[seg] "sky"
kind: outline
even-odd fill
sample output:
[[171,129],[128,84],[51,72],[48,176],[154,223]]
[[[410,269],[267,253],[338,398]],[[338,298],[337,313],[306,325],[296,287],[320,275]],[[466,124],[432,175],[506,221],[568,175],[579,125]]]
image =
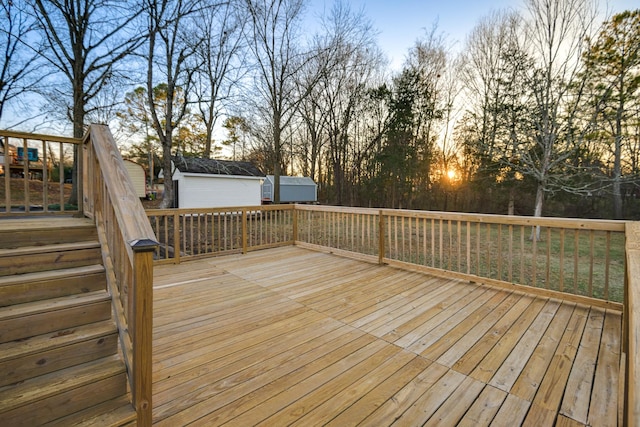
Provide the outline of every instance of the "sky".
[[[487,15],[492,11],[506,9],[522,10],[524,0],[350,0],[349,4],[354,12],[363,8],[365,15],[371,19],[373,26],[379,31],[378,40],[379,45],[389,58],[391,67],[396,70],[401,67],[408,49],[436,23],[439,31],[446,35],[448,41],[456,49],[462,49],[466,36],[481,18]],[[635,0],[601,0],[601,10],[607,9],[618,12],[640,8],[640,0]],[[309,0],[309,8],[308,12],[311,17],[321,15],[323,8],[330,10],[334,0]]]
[[[354,12],[363,9],[364,13],[372,22],[373,27],[378,31],[378,44],[388,57],[392,71],[399,71],[409,49],[420,38],[437,23],[438,30],[447,37],[447,42],[456,50],[462,50],[467,35],[483,16],[487,16],[491,11],[509,8],[521,11],[525,0],[343,0],[349,4]],[[313,27],[325,10],[329,11],[335,0],[308,0],[307,21]],[[618,12],[640,8],[640,0],[600,0],[600,9]],[[12,112],[8,110],[2,125],[14,121],[8,119]]]

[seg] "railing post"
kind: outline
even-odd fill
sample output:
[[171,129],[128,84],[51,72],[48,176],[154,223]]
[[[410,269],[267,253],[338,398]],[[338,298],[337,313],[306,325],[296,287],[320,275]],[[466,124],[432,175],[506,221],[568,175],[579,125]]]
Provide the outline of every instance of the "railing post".
[[242,209],[242,254],[246,254],[247,252],[248,245],[247,230],[247,213],[246,209]]
[[2,138],[5,149],[3,153],[3,170],[6,171],[3,176],[5,187],[5,206],[6,212],[11,212],[11,203],[12,199],[11,194],[11,173],[9,173],[10,169],[10,158],[11,156],[9,148],[9,137],[3,136]]
[[128,325],[132,331],[133,353],[133,363],[132,400],[137,413],[137,425],[142,427],[151,426],[152,422],[152,347],[153,325],[153,254],[159,243],[146,239],[132,242],[131,246],[133,250],[133,294],[134,310],[133,325]]
[[180,257],[181,250],[180,241],[180,232],[179,213],[174,211],[173,220],[173,229],[174,233],[173,237],[174,245],[174,263],[178,264],[181,262]]
[[[27,138],[23,138],[22,141],[23,154],[22,158],[23,168],[23,173],[22,171],[24,177],[23,182],[24,202],[25,212],[29,213],[31,209],[30,205],[31,203],[30,199],[29,180],[29,167]],[[61,210],[64,210],[64,202],[60,203]],[[10,151],[7,145],[6,152]]]
[[298,240],[298,216],[297,214],[298,212],[294,203],[292,210],[293,220],[292,219],[293,235],[293,245],[295,245]]
[[379,236],[378,261],[379,264],[383,264],[385,252],[385,231],[384,233],[385,226],[385,222],[383,212],[381,209],[379,212],[379,228],[378,232]]
[[78,163],[77,168],[77,178],[79,182],[77,184],[77,202],[78,216],[81,217],[84,215],[84,181],[85,175],[84,171],[85,167],[84,162],[84,141],[76,146]]

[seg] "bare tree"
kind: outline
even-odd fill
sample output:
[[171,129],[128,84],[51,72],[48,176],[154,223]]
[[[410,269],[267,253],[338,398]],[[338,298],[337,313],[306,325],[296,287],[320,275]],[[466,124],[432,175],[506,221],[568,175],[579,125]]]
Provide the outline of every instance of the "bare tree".
[[320,89],[316,83],[316,79],[319,62],[311,60],[301,72],[296,82],[301,93],[309,92],[310,96],[306,97],[300,104],[298,108],[298,114],[303,125],[297,138],[299,142],[298,150],[298,154],[300,161],[303,175],[308,176],[315,181],[319,167],[321,153],[325,144],[326,139],[323,133],[323,121],[322,111],[320,105]]
[[[83,136],[86,116],[89,112],[91,103],[111,81],[123,72],[119,67],[123,59],[127,57],[141,45],[144,39],[144,34],[134,30],[133,25],[141,12],[139,3],[134,1],[100,0],[67,1],[62,0],[33,0],[34,11],[45,43],[44,57],[51,67],[64,77],[66,84],[54,85],[48,95],[55,100],[65,100],[69,118],[73,124],[73,136],[79,138]],[[77,170],[74,161],[73,184],[77,185]],[[73,191],[69,203],[75,204],[77,191]]]
[[[357,179],[362,162],[362,150],[355,146],[357,140],[352,133],[359,107],[364,100],[368,85],[383,62],[383,58],[375,42],[375,32],[370,21],[365,17],[362,11],[354,12],[345,2],[336,2],[323,23],[327,37],[324,47],[319,48],[319,54],[326,53],[320,57],[326,56],[325,65],[318,79],[320,105],[325,136],[327,142],[329,165],[333,175],[333,185],[335,192],[335,203],[340,204],[347,202],[347,182],[354,183]],[[349,201],[353,203],[353,195]]]
[[101,0],[88,0],[72,2],[61,0],[34,0],[35,11],[46,46],[45,58],[51,66],[65,77],[68,84],[54,89],[54,93],[66,98],[71,94],[72,99],[68,106],[70,118],[73,122],[73,137],[83,137],[85,117],[89,104],[109,82],[123,72],[119,67],[121,61],[137,49],[144,40],[144,36],[134,29],[133,24],[141,12],[140,3],[133,1]]
[[24,8],[23,2],[1,1],[0,6],[0,118],[1,120],[5,107],[13,100],[29,91],[34,79],[34,71],[38,69],[38,59],[40,52],[29,43],[29,37],[35,30],[33,17]]
[[274,190],[274,203],[280,203],[280,180],[283,157],[283,132],[290,124],[301,98],[300,94],[296,94],[295,77],[309,59],[308,55],[300,49],[300,34],[298,25],[303,13],[303,0],[244,0],[250,19],[246,34],[247,43],[255,61],[255,83],[256,97],[267,105],[263,110],[270,129],[268,133],[273,154]]
[[244,59],[241,54],[244,47],[244,39],[242,35],[247,21],[247,17],[235,2],[226,2],[205,7],[194,15],[194,34],[202,35],[194,40],[196,44],[195,51],[199,66],[196,73],[195,95],[200,118],[206,128],[206,144],[204,156],[209,158],[212,152],[213,132],[217,121],[230,101],[234,91],[246,70]]
[[[171,161],[174,133],[187,112],[187,99],[191,92],[195,67],[188,67],[188,61],[195,53],[195,47],[188,37],[189,28],[185,25],[190,15],[198,11],[202,3],[197,0],[145,0],[145,9],[147,14],[149,39],[147,57],[147,93],[153,127],[157,134],[162,148],[164,184],[164,195],[161,208],[173,207],[174,195]],[[160,82],[165,88],[163,95],[166,99],[161,103],[157,102],[155,88]],[[181,102],[175,102],[181,94],[185,98]],[[158,111],[158,106],[162,106],[163,111]],[[156,69],[160,77],[155,76]]]
[[[531,146],[531,127],[530,112],[534,111],[528,77],[534,63],[522,47],[526,45],[526,38],[520,34],[523,29],[523,21],[520,16],[513,12],[495,12],[481,20],[468,37],[464,55],[466,66],[462,74],[468,103],[466,121],[471,123],[465,124],[466,129],[475,128],[475,133],[470,140],[466,140],[467,156],[474,169],[475,180],[485,189],[495,186],[501,189],[500,193],[508,194],[508,213],[513,214],[515,210],[516,187],[522,187],[523,171],[518,170],[522,165],[517,154],[520,150],[524,151]],[[477,193],[482,202],[489,195],[490,191],[481,191]]]
[[476,122],[473,126],[478,130],[473,143],[477,165],[484,174],[489,168],[495,154],[497,141],[499,104],[503,98],[502,89],[500,82],[505,79],[503,75],[509,51],[513,52],[515,47],[518,43],[517,39],[520,28],[520,18],[515,12],[497,11],[481,19],[471,31],[467,38],[463,55],[464,66],[460,75],[461,81],[465,88],[464,93],[466,109],[468,113],[468,119],[474,118]]
[[527,35],[531,58],[536,62],[529,79],[529,84],[535,107],[534,124],[535,128],[534,149],[528,147],[518,152],[518,160],[522,171],[536,180],[537,187],[534,216],[542,216],[542,212],[545,196],[549,192],[562,188],[566,182],[562,173],[556,173],[571,155],[567,148],[571,142],[567,137],[563,138],[564,126],[570,122],[565,115],[574,113],[567,107],[571,104],[575,104],[570,89],[572,82],[578,79],[581,63],[580,58],[586,45],[585,41],[593,32],[593,23],[596,18],[596,9],[593,1],[577,0],[527,0],[526,4],[530,15]]

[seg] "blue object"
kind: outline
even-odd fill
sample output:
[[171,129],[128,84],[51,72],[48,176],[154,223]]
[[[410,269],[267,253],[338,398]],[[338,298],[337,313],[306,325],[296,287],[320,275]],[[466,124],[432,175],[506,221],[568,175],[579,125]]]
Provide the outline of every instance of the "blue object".
[[[36,148],[27,148],[27,153],[28,161],[33,162],[37,162],[38,160],[38,149]],[[17,147],[17,155],[18,161],[22,161],[23,160],[24,148],[22,147]]]

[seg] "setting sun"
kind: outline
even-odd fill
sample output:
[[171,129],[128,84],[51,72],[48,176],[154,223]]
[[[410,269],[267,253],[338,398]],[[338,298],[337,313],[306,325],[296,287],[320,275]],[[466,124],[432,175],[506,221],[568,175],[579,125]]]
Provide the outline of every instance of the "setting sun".
[[456,175],[456,174],[455,170],[451,169],[450,168],[447,172],[447,175],[450,180],[451,180],[455,179]]

